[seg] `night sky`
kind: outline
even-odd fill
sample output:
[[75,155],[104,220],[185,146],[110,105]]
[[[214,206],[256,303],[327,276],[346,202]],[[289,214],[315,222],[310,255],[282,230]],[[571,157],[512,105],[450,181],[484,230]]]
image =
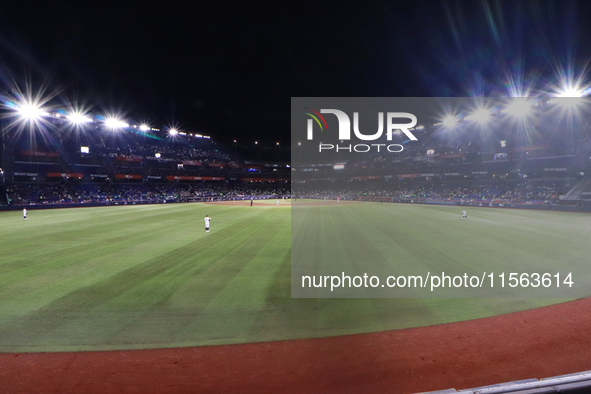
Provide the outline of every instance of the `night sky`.
[[131,2],[115,1],[85,2],[34,2],[21,0],[2,4],[0,15],[0,56],[5,92],[11,79],[22,85],[28,79],[36,87],[45,84],[49,91],[58,91],[55,101],[83,103],[95,114],[116,110],[129,120],[148,121],[154,128],[173,124],[182,130],[206,133],[221,141],[239,140],[289,141],[290,96],[479,96],[538,95],[560,86],[560,78],[570,73],[587,85],[591,47],[590,7],[586,2],[564,1],[413,1],[302,3],[287,6],[281,2],[270,2],[265,6],[219,4],[215,2]]

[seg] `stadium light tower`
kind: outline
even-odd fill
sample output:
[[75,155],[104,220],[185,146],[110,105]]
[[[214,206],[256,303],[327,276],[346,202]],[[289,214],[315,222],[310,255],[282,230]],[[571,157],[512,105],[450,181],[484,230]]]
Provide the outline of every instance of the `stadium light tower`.
[[169,135],[174,136],[178,135],[179,133],[178,129],[174,128],[171,128],[169,131]]
[[590,102],[582,97],[573,97],[566,96],[562,97],[558,97],[548,100],[548,104],[554,104],[568,110],[572,109],[576,110],[584,106],[585,102],[588,106],[589,103]]
[[451,128],[456,126],[458,121],[457,118],[451,115],[446,115],[442,120],[442,124],[447,127],[449,127]]
[[16,111],[21,118],[28,121],[33,122],[37,120],[43,116],[48,116],[49,114],[48,112],[40,108],[41,107],[30,102],[26,102],[16,107]]
[[478,108],[470,114],[464,118],[466,119],[466,120],[479,122],[480,123],[487,123],[491,118],[491,110],[486,108]]
[[548,104],[555,104],[565,109],[577,109],[583,106],[584,103],[588,101],[582,97],[588,96],[591,91],[591,87],[581,87],[579,84],[565,81],[563,84],[563,87],[554,94],[554,98],[548,100]]
[[591,84],[585,82],[586,76],[586,72],[582,72],[577,78],[573,69],[569,69],[565,70],[560,70],[558,74],[559,86],[552,86],[553,92],[552,96],[560,98],[576,98],[588,96],[591,92]]
[[139,126],[139,130],[143,132],[146,132],[150,130],[150,127],[148,125],[144,124],[143,124]]
[[533,104],[531,100],[514,98],[507,104],[502,112],[506,113],[515,117],[522,118],[526,117],[531,114],[532,110],[532,106]]
[[78,112],[75,112],[71,114],[66,116],[70,123],[74,124],[75,125],[81,125],[85,123],[89,123],[93,120],[91,119],[82,113]]
[[555,94],[555,97],[559,97],[564,98],[564,97],[573,98],[583,97],[587,94],[585,94],[585,89],[583,89],[577,86],[565,86],[564,88]]
[[119,119],[111,117],[110,117],[106,119],[104,123],[107,128],[112,129],[120,129],[129,127],[129,124]]

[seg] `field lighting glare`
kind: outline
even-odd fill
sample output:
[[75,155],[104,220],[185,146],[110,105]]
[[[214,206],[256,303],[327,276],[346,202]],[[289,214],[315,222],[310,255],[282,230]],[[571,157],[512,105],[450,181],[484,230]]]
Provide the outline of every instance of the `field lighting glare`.
[[118,119],[113,118],[109,118],[105,121],[105,126],[108,128],[113,129],[117,129],[126,128],[130,125]]
[[582,106],[586,101],[586,99],[579,97],[572,97],[564,96],[566,97],[555,98],[548,100],[548,104],[554,104],[559,106],[565,109],[576,109]]
[[447,127],[453,127],[457,124],[457,120],[455,117],[451,116],[447,116],[442,120],[442,124]]
[[175,128],[171,128],[169,131],[169,135],[170,135],[174,136],[178,134],[180,132]]
[[465,117],[466,120],[479,122],[481,123],[485,123],[489,121],[491,117],[491,111],[487,109],[483,108],[481,108],[476,110],[469,115]]
[[525,117],[531,113],[532,109],[532,102],[528,100],[514,100],[508,103],[503,111],[508,114],[518,117]]
[[555,94],[555,98],[548,100],[548,104],[555,104],[566,109],[574,109],[578,108],[583,105],[584,101],[583,97],[587,96],[591,88],[582,88],[578,86],[566,85],[565,84],[564,88]]
[[81,124],[91,122],[92,120],[88,117],[83,114],[79,113],[73,113],[69,115],[68,114],[67,119],[73,124],[79,125]]
[[147,125],[143,124],[139,126],[139,130],[143,132],[146,132],[150,130],[150,127]]
[[20,117],[24,118],[23,119],[32,121],[44,116],[50,115],[47,112],[41,109],[37,105],[26,103],[16,108]]
[[576,98],[583,97],[589,94],[590,88],[587,86],[586,88],[582,87],[577,84],[573,85],[565,82],[562,89],[556,92],[555,97],[564,98]]

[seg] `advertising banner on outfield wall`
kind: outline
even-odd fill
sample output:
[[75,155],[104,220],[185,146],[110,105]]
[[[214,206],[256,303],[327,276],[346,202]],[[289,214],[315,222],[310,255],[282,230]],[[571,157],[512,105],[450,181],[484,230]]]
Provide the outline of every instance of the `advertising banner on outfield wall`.
[[587,126],[591,120],[591,100],[584,98],[298,98],[291,99],[292,205],[291,291],[294,298],[577,298],[591,296],[591,265],[587,262],[591,251],[591,216],[584,212],[591,194],[591,142]]

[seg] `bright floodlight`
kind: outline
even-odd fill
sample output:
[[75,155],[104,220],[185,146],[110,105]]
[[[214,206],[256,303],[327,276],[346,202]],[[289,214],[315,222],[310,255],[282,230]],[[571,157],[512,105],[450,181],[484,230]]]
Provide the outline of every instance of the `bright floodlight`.
[[449,115],[442,119],[442,124],[447,127],[454,127],[457,123],[457,119],[453,116]]
[[574,85],[565,83],[562,89],[553,95],[556,97],[549,100],[548,101],[549,104],[556,104],[566,109],[576,109],[581,107],[585,100],[581,98],[589,95],[590,88],[584,88],[576,84]]
[[179,132],[176,128],[172,128],[169,130],[169,134],[173,136],[177,135]]
[[581,78],[575,79],[567,77],[562,78],[562,87],[555,89],[554,97],[558,97],[562,98],[566,97],[573,98],[584,97],[589,95],[591,91],[591,85],[587,84],[585,85],[581,85]]
[[74,124],[79,125],[85,123],[91,122],[92,120],[88,117],[81,113],[73,113],[67,116],[67,117],[70,122]]
[[489,121],[491,117],[491,111],[488,109],[484,108],[480,108],[478,109],[477,109],[469,115],[464,118],[467,120],[474,121],[482,123],[485,123]]
[[585,90],[577,86],[573,87],[574,86],[565,86],[563,89],[555,94],[555,97],[581,97],[585,96]]
[[577,109],[583,106],[588,101],[584,98],[580,97],[570,97],[564,96],[566,97],[559,97],[548,100],[548,103],[557,105],[565,109]]
[[16,108],[17,112],[23,119],[33,121],[43,116],[47,116],[49,114],[40,108],[36,105],[29,103],[24,103]]
[[114,129],[118,129],[125,128],[129,127],[129,124],[125,123],[125,122],[115,118],[109,118],[105,120],[105,125],[107,128]]
[[531,113],[532,109],[532,102],[528,100],[520,100],[516,99],[510,101],[506,106],[503,112],[518,117],[525,117]]
[[150,127],[148,125],[144,124],[143,124],[139,126],[139,130],[145,132],[150,130]]

